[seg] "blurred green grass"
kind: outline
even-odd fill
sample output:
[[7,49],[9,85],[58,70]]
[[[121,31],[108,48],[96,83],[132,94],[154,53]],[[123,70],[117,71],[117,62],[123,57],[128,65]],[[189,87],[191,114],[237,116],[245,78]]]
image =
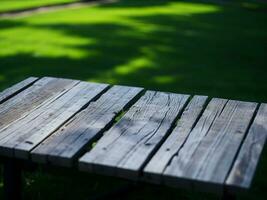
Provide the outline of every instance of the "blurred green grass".
[[45,6],[57,4],[62,3],[67,3],[76,1],[78,0],[0,0],[0,13],[4,12],[17,11],[15,10],[27,9],[41,6]]
[[[228,4],[206,3],[194,0],[188,1],[154,0],[139,1],[125,0],[117,3],[79,8],[71,8],[24,17],[0,19],[0,89],[3,89],[29,76],[54,76],[117,84],[140,86],[150,89],[182,93],[199,94],[234,99],[262,102],[267,102],[267,76],[266,72],[267,32],[266,23],[267,19],[266,4],[262,3],[239,1]],[[100,191],[92,189],[94,184],[103,185],[96,187],[105,190],[114,182],[108,178],[101,181],[88,175],[66,174],[55,176],[40,173],[32,175],[26,175],[29,180],[26,186],[26,199],[73,199],[79,193],[78,199],[82,199],[86,196]],[[163,199],[169,198],[192,199],[214,199],[207,194],[189,193],[178,190],[163,188],[158,188],[156,194],[152,187],[146,186],[141,189],[142,197],[132,192],[127,199]],[[251,191],[240,199],[266,199],[266,178],[267,155],[265,150],[255,183]]]
[[54,76],[59,76],[110,83],[142,86],[147,88],[185,93],[204,94],[214,96],[257,101],[266,101],[266,73],[266,13],[248,10],[241,7],[191,2],[161,1],[146,1],[124,1],[115,4],[64,10],[15,19],[0,19],[0,66],[0,90],[30,75],[41,76],[47,75]]

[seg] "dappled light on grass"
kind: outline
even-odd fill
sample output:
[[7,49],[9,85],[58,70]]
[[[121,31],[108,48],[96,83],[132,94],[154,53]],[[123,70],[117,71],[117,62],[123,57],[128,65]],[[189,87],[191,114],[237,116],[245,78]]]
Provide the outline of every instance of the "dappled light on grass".
[[15,27],[11,29],[5,29],[0,31],[0,37],[3,38],[0,42],[1,46],[0,55],[1,57],[6,56],[26,53],[30,53],[34,57],[60,57],[64,56],[69,57],[74,59],[78,59],[83,58],[89,56],[94,53],[82,50],[78,47],[85,45],[89,45],[95,42],[93,38],[86,38],[71,36],[63,33],[65,32],[48,29],[44,29],[36,28],[26,25],[21,27]]
[[155,76],[153,80],[157,83],[160,84],[169,84],[176,81],[174,80],[177,80],[177,77],[171,76],[156,76],[156,78]]
[[[157,14],[188,16],[196,14],[201,14],[217,12],[221,10],[220,6],[206,4],[194,3],[189,3],[166,1],[160,1],[154,0],[159,5],[149,6],[151,1],[142,2],[134,1],[125,1],[125,0],[118,3],[97,6],[93,6],[85,8],[63,10],[55,12],[51,12],[50,14],[39,14],[38,17],[32,18],[30,17],[22,19],[30,24],[70,24],[77,23],[81,24],[110,23],[112,22],[118,24],[120,23],[130,25],[135,25],[135,20],[131,20],[132,17],[140,17],[153,16]],[[132,4],[128,2],[134,2]],[[143,7],[142,5],[147,5]]]
[[266,67],[265,42],[267,30],[265,23],[267,18],[265,13],[250,12],[244,9],[213,4],[195,2],[171,1],[123,1],[107,5],[101,5],[76,9],[72,8],[13,19],[0,19],[0,66],[0,75],[6,78],[0,80],[0,88],[3,88],[15,82],[28,76],[59,76],[93,81],[146,87],[152,89],[183,93],[200,94],[229,98],[264,101],[267,97],[261,92],[267,88],[264,72]]
[[[153,70],[154,65],[155,66],[149,58],[145,57],[141,57],[139,58],[138,58],[131,60],[125,64],[124,65],[120,65],[111,70],[107,70],[103,73],[100,75],[90,79],[87,79],[87,81],[91,81],[106,82],[113,84],[119,84],[118,79],[115,77],[126,76],[130,74],[135,74],[140,72],[138,71],[146,70],[144,69]],[[138,79],[141,77],[137,77],[136,83],[137,82],[138,84]]]
[[[72,34],[66,34],[64,30],[64,26],[73,25],[73,31],[79,31],[79,25],[98,25],[110,23],[111,24],[116,24],[130,28],[129,32],[125,29],[119,30],[121,34],[129,34],[133,33],[133,37],[148,37],[144,33],[150,34],[148,33],[162,29],[167,29],[170,31],[176,31],[170,27],[149,23],[143,23],[139,20],[136,20],[135,17],[152,16],[156,14],[169,14],[187,16],[200,13],[214,12],[218,10],[218,7],[208,5],[185,3],[169,3],[163,6],[139,8],[125,8],[125,9],[109,7],[96,7],[61,11],[49,14],[40,14],[35,17],[28,17],[20,19],[18,25],[14,24],[14,27],[3,28],[0,33],[1,43],[0,56],[12,55],[22,53],[30,53],[34,56],[44,56],[51,57],[66,56],[72,58],[81,58],[86,56],[93,57],[87,49],[79,48],[86,45],[89,46],[94,42],[105,43],[110,41],[96,41],[94,35],[90,36],[90,31],[88,27],[88,34],[79,36]],[[109,34],[109,30],[105,30],[107,35]],[[9,21],[7,20],[2,23],[9,23]]]
[[117,67],[113,70],[115,73],[123,75],[133,73],[137,71],[142,68],[149,68],[153,67],[153,63],[145,57],[138,58],[131,61],[125,65],[119,66]]
[[45,6],[57,4],[74,2],[78,0],[10,0],[0,0],[1,5],[0,8],[0,12],[5,12],[17,10],[23,9],[27,9],[41,6]]

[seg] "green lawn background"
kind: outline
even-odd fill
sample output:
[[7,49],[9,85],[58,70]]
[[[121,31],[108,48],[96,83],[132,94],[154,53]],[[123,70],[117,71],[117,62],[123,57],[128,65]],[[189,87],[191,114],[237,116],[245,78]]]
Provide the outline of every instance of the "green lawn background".
[[[229,4],[215,3],[203,3],[203,1],[192,1],[149,0],[143,1],[124,0],[117,3],[106,5],[86,6],[82,8],[71,8],[13,19],[9,18],[0,18],[0,89],[3,89],[29,76],[53,76],[116,84],[140,86],[150,89],[191,94],[201,94],[210,96],[261,102],[267,102],[267,76],[266,72],[267,32],[267,18],[266,5],[253,2],[241,2]],[[26,191],[25,196],[29,199],[71,199],[78,194],[81,199],[86,196],[109,188],[110,182],[86,175],[73,174],[68,176],[64,174],[56,176],[36,172],[34,175],[27,175]],[[251,191],[246,195],[240,197],[244,199],[266,199],[266,191],[266,153],[264,153],[255,183]],[[212,199],[208,195],[163,188],[158,188],[156,195],[158,199],[163,199],[167,196],[185,199]],[[155,199],[154,189],[146,185],[141,191],[145,198],[141,198],[138,194],[133,193],[126,199]]]
[[40,6],[46,6],[50,5],[66,3],[78,1],[76,0],[0,0],[0,13],[2,12],[13,11],[17,11],[17,10],[33,8]]

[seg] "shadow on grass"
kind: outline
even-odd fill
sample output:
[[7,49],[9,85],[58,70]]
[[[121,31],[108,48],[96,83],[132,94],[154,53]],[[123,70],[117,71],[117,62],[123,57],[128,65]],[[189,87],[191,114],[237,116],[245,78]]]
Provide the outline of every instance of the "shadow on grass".
[[[266,43],[263,35],[266,31],[264,18],[259,14],[253,14],[253,19],[244,12],[236,12],[236,10],[222,9],[216,12],[189,15],[159,14],[144,16],[133,16],[129,18],[137,23],[153,27],[149,31],[141,30],[137,27],[126,24],[95,23],[85,24],[65,24],[27,25],[40,30],[47,30],[58,31],[69,36],[94,39],[95,43],[91,44],[79,44],[72,46],[82,51],[91,53],[80,59],[75,59],[68,57],[49,57],[37,56],[30,53],[18,53],[14,55],[0,57],[0,75],[4,77],[1,86],[3,88],[19,80],[31,75],[40,76],[60,76],[86,80],[93,80],[121,84],[141,86],[152,89],[194,94],[201,94],[229,98],[236,98],[255,101],[267,101],[267,96],[263,93],[267,88],[265,72],[266,68]],[[0,22],[0,27],[11,28],[17,24],[12,21],[6,21]],[[116,8],[125,4],[123,3],[109,5],[108,8]],[[17,26],[26,26],[18,23]],[[170,1],[164,1],[165,5]],[[126,2],[127,6],[132,5]]]
[[[30,24],[17,22],[9,20],[0,20],[1,29],[10,29],[16,27],[30,27],[39,30],[49,30],[62,33],[67,36],[88,39],[92,39],[94,43],[73,44],[69,46],[81,50],[86,55],[78,59],[66,56],[56,56],[52,57],[39,55],[28,52],[19,52],[13,55],[0,56],[0,81],[2,89],[16,82],[29,76],[54,76],[119,84],[139,86],[156,90],[162,90],[183,93],[198,94],[235,99],[241,99],[253,101],[262,101],[267,102],[266,61],[267,40],[266,36],[267,30],[266,25],[267,15],[263,13],[252,12],[238,8],[219,7],[216,12],[185,15],[163,12],[147,15],[135,14],[126,17],[134,24],[121,22],[113,23],[64,23]],[[174,1],[149,1],[143,2],[125,1],[100,7],[104,9],[117,9],[147,7],[166,6]],[[260,190],[259,194],[251,193],[247,198],[256,195],[258,199],[262,199],[266,193],[260,186],[266,184],[261,175],[257,175],[260,185],[254,186],[256,192]],[[194,195],[188,198],[194,199]]]

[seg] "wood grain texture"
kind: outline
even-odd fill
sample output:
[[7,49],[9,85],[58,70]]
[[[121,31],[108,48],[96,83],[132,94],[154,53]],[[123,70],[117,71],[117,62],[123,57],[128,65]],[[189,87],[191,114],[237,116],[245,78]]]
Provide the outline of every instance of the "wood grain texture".
[[99,84],[93,83],[79,82],[78,84],[63,93],[47,102],[30,113],[25,117],[18,120],[1,130],[0,141],[0,154],[7,156],[20,158],[27,159],[29,155],[29,151],[33,149],[37,145],[41,142],[53,132],[84,107],[89,102],[95,99],[103,90],[107,88],[107,84]]
[[117,123],[101,138],[93,149],[82,157],[79,161],[79,166],[81,170],[87,170],[122,177],[133,179],[138,178],[141,168],[159,146],[171,128],[180,113],[183,109],[189,97],[188,95],[183,95],[168,93],[149,91],[147,91],[145,95],[140,98],[121,119],[121,120]]
[[175,184],[188,187],[192,186],[201,190],[207,190],[217,192],[222,192],[223,188],[223,184],[230,169],[246,131],[253,117],[257,104],[255,103],[244,102],[220,99],[212,99],[205,111],[182,147],[172,159],[169,164],[165,169],[163,179],[165,184]]
[[16,84],[11,87],[8,88],[1,92],[0,93],[0,104],[13,96],[20,92],[28,87],[36,81],[39,79],[35,77],[30,77]]
[[[152,91],[148,91],[134,104],[143,88],[116,86],[111,88],[106,84],[88,83],[75,80],[47,77],[41,78],[30,77],[0,93],[0,155],[5,156],[26,159],[31,159],[35,162],[44,163],[70,167],[77,163],[77,159],[83,152],[88,151],[78,161],[80,170],[121,177],[134,180],[139,179],[151,182],[206,191],[222,192],[224,189],[234,193],[246,190],[250,187],[267,137],[267,104],[261,104],[257,111],[257,103],[245,102],[213,98],[206,107],[207,97],[203,96],[195,96],[189,102],[189,95],[184,95]],[[130,108],[114,126],[115,119],[124,110]],[[92,149],[88,150],[92,142],[103,136]]]
[[24,90],[12,98],[0,104],[0,138],[2,137],[2,133],[1,129],[13,122],[19,119],[24,117],[36,108],[40,107],[40,106],[48,101],[50,101],[63,93],[67,90],[75,86],[79,81],[70,80],[66,79],[61,79],[45,77],[36,82],[30,87]]
[[96,136],[100,136],[111,124],[119,113],[130,106],[132,102],[143,89],[141,88],[121,86],[113,86],[95,102],[91,104],[85,109],[74,117],[61,128],[44,141],[36,148],[31,152],[32,157],[33,161],[43,163],[48,162],[56,165],[65,166],[69,167],[73,165],[74,160],[79,154],[79,153],[85,149],[87,144],[94,140]]
[[178,121],[177,125],[170,135],[166,140],[161,147],[155,154],[144,169],[144,175],[146,180],[158,183],[162,182],[161,181],[162,174],[169,163],[173,157],[180,149],[186,140],[201,113],[204,108],[207,98],[206,96],[194,96],[188,105],[185,109],[181,117]]
[[250,186],[256,170],[257,165],[259,161],[262,150],[263,150],[267,135],[267,104],[262,104],[259,109],[254,121],[251,126],[242,146],[234,163],[234,165],[226,181],[227,186],[231,187],[232,190],[237,190],[248,189]]

